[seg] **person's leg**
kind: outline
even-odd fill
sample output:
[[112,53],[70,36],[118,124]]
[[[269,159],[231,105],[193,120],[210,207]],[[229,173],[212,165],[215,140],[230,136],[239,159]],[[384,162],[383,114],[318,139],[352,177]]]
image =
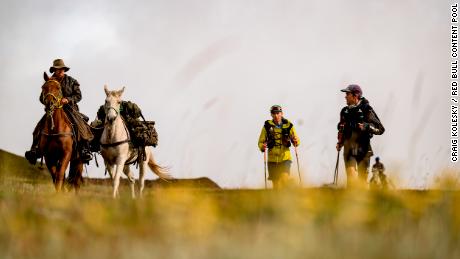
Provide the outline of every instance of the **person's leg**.
[[289,173],[290,169],[291,161],[284,161],[279,163],[273,162],[269,162],[268,165],[269,176],[269,180],[272,180],[273,185],[273,189],[280,189],[284,188],[288,184],[289,178]]
[[353,187],[357,184],[358,180],[358,176],[357,165],[356,159],[353,157],[349,157],[347,158],[349,159],[345,158],[345,164],[347,179],[347,187]]
[[347,177],[347,187],[353,187],[353,186],[357,181],[358,176],[357,167],[357,162],[355,157],[353,156],[352,152],[352,148],[348,142],[346,142],[344,146],[343,158],[344,158],[345,169]]
[[85,120],[84,117],[86,115],[80,114],[75,114],[79,112],[69,112],[70,117],[73,121],[76,126],[77,127],[74,127],[77,135],[78,147],[80,151],[80,155],[81,159],[84,163],[88,163],[92,158],[92,154],[90,148],[90,142],[94,137],[89,126]]
[[287,160],[280,163],[279,164],[279,176],[280,188],[284,188],[288,186],[289,182],[291,162],[290,160]]
[[92,155],[90,147],[90,142],[87,140],[82,139],[79,144],[81,152],[80,150],[81,160],[85,163],[90,163],[88,162],[92,160]]
[[287,187],[288,187],[289,183],[289,174],[286,172],[281,172],[279,176],[279,189],[283,189]]
[[273,162],[269,162],[267,163],[268,175],[268,180],[273,182],[272,183],[273,189],[278,189],[279,185],[279,184],[276,172],[277,170],[277,163]]
[[367,183],[368,175],[368,170],[370,162],[370,156],[367,156],[357,163],[358,171],[358,183],[359,187],[363,188],[367,188],[368,186],[368,181]]
[[276,189],[280,189],[280,186],[279,179],[273,179],[271,180],[273,185],[273,189],[278,190]]
[[371,190],[372,189],[374,190],[378,188],[377,176],[376,178],[375,173],[371,178],[369,182],[369,186]]
[[39,147],[40,133],[42,129],[45,117],[44,115],[37,124],[33,132],[33,142],[31,146],[30,150],[25,152],[25,157],[29,162],[30,164],[35,165],[38,158],[41,157],[40,150],[39,152]]
[[386,190],[387,188],[388,190],[388,181],[386,176],[383,172],[379,172],[379,176],[382,187],[382,189]]

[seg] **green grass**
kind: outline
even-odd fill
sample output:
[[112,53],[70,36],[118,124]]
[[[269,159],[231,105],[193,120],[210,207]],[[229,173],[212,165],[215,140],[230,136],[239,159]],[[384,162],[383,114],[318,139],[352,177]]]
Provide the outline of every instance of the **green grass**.
[[[292,189],[279,192],[259,190],[209,190],[161,188],[147,190],[144,199],[131,200],[127,186],[120,187],[121,197],[116,200],[111,198],[111,187],[103,185],[88,185],[83,187],[81,195],[76,196],[72,193],[55,193],[50,179],[37,177],[32,173],[18,172],[11,174],[15,169],[2,166],[0,182],[0,258],[428,258],[460,258],[460,193],[456,191],[413,191],[373,192],[362,190],[302,189]],[[9,164],[16,168],[20,165]]]

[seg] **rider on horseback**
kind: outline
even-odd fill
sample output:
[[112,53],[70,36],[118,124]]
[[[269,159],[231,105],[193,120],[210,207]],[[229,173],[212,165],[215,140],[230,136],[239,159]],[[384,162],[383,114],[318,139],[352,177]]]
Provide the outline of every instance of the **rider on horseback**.
[[[87,123],[88,117],[80,112],[77,104],[82,98],[80,89],[80,85],[77,80],[65,74],[70,68],[65,65],[62,59],[57,59],[53,61],[53,66],[48,70],[53,73],[52,78],[60,82],[62,94],[64,98],[61,99],[61,103],[64,104],[64,109],[72,122],[76,140],[80,151],[80,157],[83,162],[88,162],[93,158],[89,149],[89,143],[92,139],[93,135]],[[25,152],[25,156],[31,164],[35,164],[38,158],[42,157],[39,146],[39,141],[41,133],[47,115],[44,115],[35,128],[33,134],[33,143],[30,151]],[[40,96],[40,102],[43,103],[43,96]]]

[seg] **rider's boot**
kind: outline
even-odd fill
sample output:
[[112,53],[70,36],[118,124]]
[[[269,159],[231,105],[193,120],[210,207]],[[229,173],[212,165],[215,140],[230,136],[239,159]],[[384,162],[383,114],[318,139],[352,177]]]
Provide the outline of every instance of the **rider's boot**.
[[37,161],[37,159],[41,157],[42,156],[39,151],[38,144],[38,138],[34,137],[33,142],[33,143],[30,150],[25,152],[25,157],[28,161],[30,164],[35,165]]
[[89,163],[89,161],[91,161],[93,157],[91,152],[89,142],[87,141],[83,141],[80,143],[81,149],[81,153],[80,153],[82,161],[85,163]]

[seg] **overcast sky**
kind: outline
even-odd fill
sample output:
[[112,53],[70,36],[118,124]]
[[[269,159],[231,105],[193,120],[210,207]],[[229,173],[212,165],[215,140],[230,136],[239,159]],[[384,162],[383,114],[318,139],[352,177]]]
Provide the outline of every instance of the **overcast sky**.
[[[126,87],[124,99],[138,103],[147,119],[156,121],[159,134],[159,146],[154,152],[159,163],[170,167],[172,176],[189,178],[207,176],[223,187],[263,187],[263,156],[256,146],[265,119],[270,119],[269,106],[280,103],[286,117],[294,123],[302,143],[299,149],[300,168],[307,185],[319,185],[332,181],[336,155],[336,128],[340,110],[345,104],[341,89],[352,83],[359,84],[385,126],[386,134],[372,138],[374,151],[386,165],[390,176],[399,180],[401,186],[424,188],[445,169],[460,169],[450,164],[449,117],[450,1],[429,0],[381,1],[358,0],[346,1],[246,1],[242,0],[150,1],[15,1],[2,1],[0,13],[0,85],[2,92],[0,96],[0,148],[21,155],[30,147],[32,130],[44,112],[38,100],[43,72],[49,68],[54,58],[62,58],[71,69],[68,74],[80,81],[83,99],[79,104],[81,111],[93,119],[98,108],[104,101],[103,85],[108,84],[110,90]],[[92,177],[103,177],[103,169],[95,167],[93,161],[87,172]],[[294,162],[291,173],[297,175]],[[344,180],[344,173],[341,169],[340,181]]]

